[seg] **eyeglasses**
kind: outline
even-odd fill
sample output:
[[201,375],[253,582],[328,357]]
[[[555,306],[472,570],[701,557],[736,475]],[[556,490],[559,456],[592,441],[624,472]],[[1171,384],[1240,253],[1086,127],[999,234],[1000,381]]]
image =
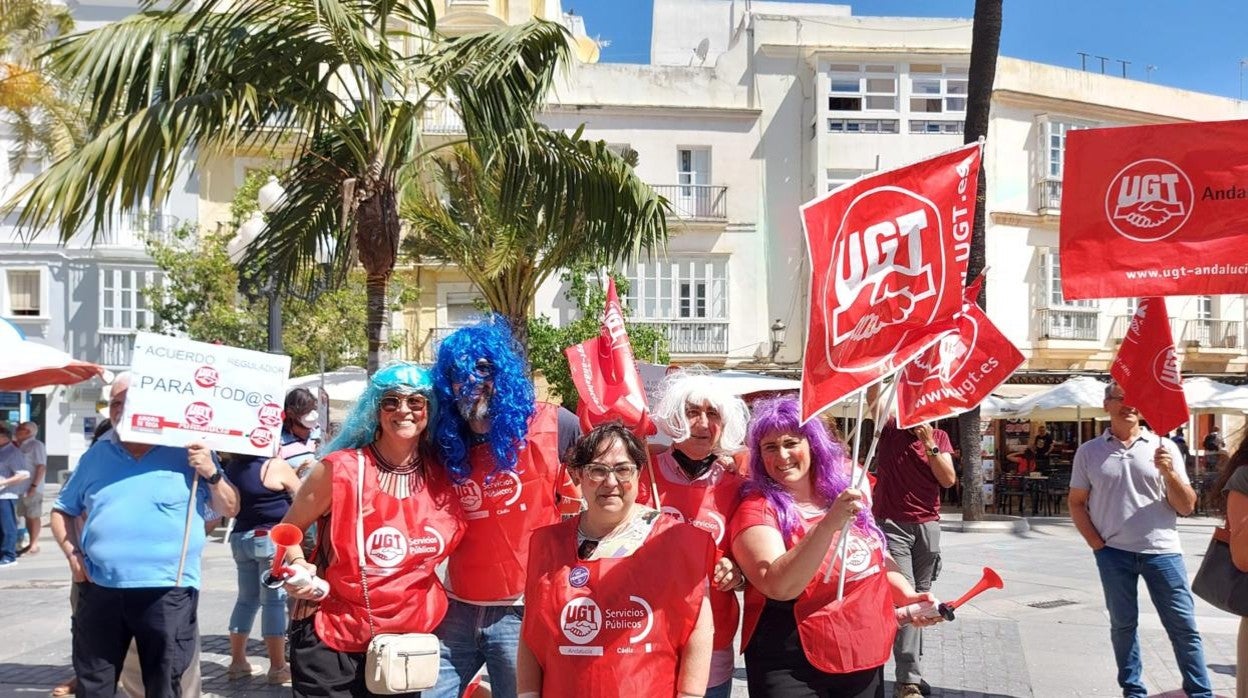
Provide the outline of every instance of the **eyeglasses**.
[[1125,398],[1125,394],[1121,395],[1110,395],[1106,397],[1106,401],[1123,401]]
[[481,379],[489,378],[493,376],[495,367],[493,363],[488,359],[484,358],[480,358],[476,362],[473,369],[474,374]]
[[427,409],[427,398],[422,395],[416,394],[411,394],[406,396],[392,395],[387,395],[382,398],[380,402],[380,407],[382,411],[389,412],[394,412],[398,410],[401,404],[405,404],[410,411],[415,412],[421,412]]
[[625,483],[634,481],[640,469],[632,463],[621,463],[613,466],[597,463],[591,463],[580,467],[584,477],[592,483],[600,483],[605,481],[609,475],[613,474],[618,482]]

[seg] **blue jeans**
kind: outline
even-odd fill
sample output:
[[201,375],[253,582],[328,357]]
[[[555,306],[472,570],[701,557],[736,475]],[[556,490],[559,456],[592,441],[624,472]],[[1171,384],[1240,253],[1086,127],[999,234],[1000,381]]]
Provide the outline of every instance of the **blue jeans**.
[[256,537],[254,531],[231,533],[230,543],[237,570],[237,582],[238,594],[229,622],[229,632],[249,636],[257,612],[263,609],[261,620],[262,636],[267,637],[280,637],[286,635],[287,619],[286,592],[281,588],[271,589],[260,582],[269,568],[275,555],[275,546],[267,535]]
[[0,562],[9,562],[15,560],[17,556],[18,530],[16,512],[17,498],[11,499],[0,499]]
[[730,698],[732,693],[733,683],[731,677],[723,683],[716,686],[712,686],[708,687],[705,694],[705,698]]
[[1194,607],[1181,554],[1144,554],[1106,547],[1094,552],[1111,622],[1111,638],[1118,670],[1117,678],[1124,695],[1130,698],[1147,696],[1147,691],[1142,681],[1142,664],[1137,630],[1138,622],[1138,580],[1142,575],[1154,606],[1169,637],[1183,679],[1182,688],[1188,696],[1213,698],[1212,686],[1206,670],[1201,639],[1195,623]]
[[522,606],[481,606],[450,599],[447,614],[435,632],[441,642],[441,662],[437,685],[424,693],[425,698],[459,698],[468,684],[484,664],[488,673],[492,695],[498,698],[516,698],[516,659],[524,610]]

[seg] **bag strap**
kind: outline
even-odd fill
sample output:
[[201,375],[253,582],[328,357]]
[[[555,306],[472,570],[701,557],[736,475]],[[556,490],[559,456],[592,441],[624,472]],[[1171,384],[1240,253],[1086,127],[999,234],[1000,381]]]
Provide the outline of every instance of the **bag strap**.
[[363,518],[362,503],[363,497],[364,459],[362,449],[357,449],[357,474],[356,493],[357,515],[356,539],[363,595],[370,628],[370,640],[376,637],[376,630],[374,618],[372,613],[364,561],[365,557],[363,530]]

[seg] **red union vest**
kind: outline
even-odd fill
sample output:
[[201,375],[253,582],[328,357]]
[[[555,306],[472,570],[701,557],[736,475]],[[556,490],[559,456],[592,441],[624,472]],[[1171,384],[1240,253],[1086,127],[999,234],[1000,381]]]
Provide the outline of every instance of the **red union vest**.
[[[842,674],[883,666],[890,657],[897,628],[890,586],[887,580],[883,544],[877,539],[854,531],[847,550],[845,596],[837,602],[838,575],[835,571],[825,584],[824,577],[835,556],[837,545],[834,541],[814,577],[796,600],[794,612],[804,653],[814,667],[828,674]],[[733,539],[749,526],[765,525],[780,529],[775,514],[762,496],[754,495],[746,498],[741,504],[733,521]],[[746,589],[742,651],[748,646],[763,609],[765,598],[755,587]],[[792,548],[823,516],[800,520],[801,526],[786,547]]]
[[448,566],[448,585],[456,597],[468,601],[491,602],[519,597],[524,590],[527,552],[532,531],[561,520],[556,501],[556,488],[564,484],[566,474],[558,457],[557,406],[538,402],[526,439],[526,447],[520,451],[515,471],[494,473],[494,459],[487,443],[475,446],[469,452],[471,471],[468,480],[453,485],[467,518],[467,531],[460,546],[450,558]]
[[[703,478],[690,482],[669,450],[651,456],[650,467],[644,468],[638,482],[637,502],[653,508],[651,478],[652,471],[658,482],[659,509],[680,521],[685,521],[709,533],[715,542],[718,553],[713,563],[730,551],[729,525],[740,502],[740,490],[745,481],[716,462]],[[736,633],[740,610],[735,592],[721,592],[711,584],[710,598],[715,628],[714,650],[730,647]],[[713,580],[713,564],[709,574]]]
[[[364,509],[365,568],[368,577],[369,599],[377,633],[431,632],[443,618],[447,607],[446,593],[434,570],[458,544],[465,530],[462,511],[447,482],[438,473],[426,478],[425,485],[405,499],[396,499],[378,488],[376,465],[369,450],[365,448]],[[332,471],[332,503],[328,524],[321,527],[322,539],[327,531],[331,546],[328,566],[322,566],[320,574],[329,582],[329,595],[319,603],[315,618],[315,630],[322,641],[337,651],[358,653],[366,650],[371,634],[364,600],[357,543],[356,483],[358,466],[356,449],[344,449],[329,455],[322,462]]]
[[715,552],[709,536],[693,527],[659,515],[644,543],[630,557],[584,561],[577,559],[577,518],[538,530],[532,538],[522,637],[543,669],[542,695],[615,698],[623,693],[640,696],[675,696],[681,653],[696,623]]

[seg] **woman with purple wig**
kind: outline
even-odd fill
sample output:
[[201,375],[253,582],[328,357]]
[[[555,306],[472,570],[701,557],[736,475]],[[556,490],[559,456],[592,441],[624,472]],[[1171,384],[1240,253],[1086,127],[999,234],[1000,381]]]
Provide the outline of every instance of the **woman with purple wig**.
[[[917,594],[888,557],[884,537],[872,518],[863,492],[852,488],[853,467],[842,444],[831,439],[821,421],[814,418],[802,426],[797,398],[787,397],[756,404],[747,439],[750,461],[746,494],[732,521],[732,552],[750,584],[746,592],[743,642],[750,696],[884,696],[883,666],[890,656],[897,625],[894,607],[935,599],[929,594]],[[843,570],[846,576],[843,600],[837,601],[840,566],[835,558],[843,527],[852,521]]]

